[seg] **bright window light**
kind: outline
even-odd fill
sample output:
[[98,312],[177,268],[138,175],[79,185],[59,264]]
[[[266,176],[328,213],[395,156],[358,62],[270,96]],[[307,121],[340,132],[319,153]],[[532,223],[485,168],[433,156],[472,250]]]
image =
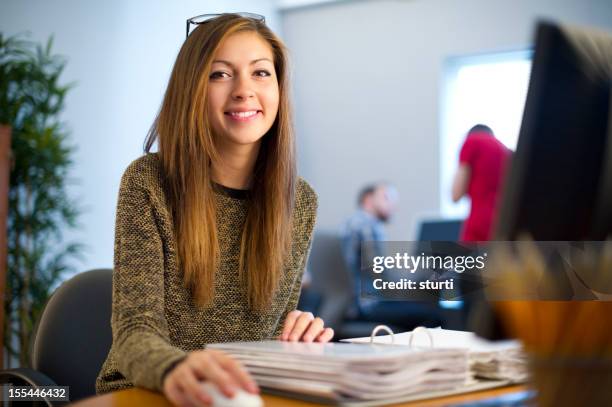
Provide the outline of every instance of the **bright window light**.
[[457,203],[453,203],[451,197],[452,181],[458,165],[459,152],[468,130],[474,125],[480,123],[491,127],[497,138],[512,150],[516,148],[528,86],[531,67],[531,50],[521,52],[501,53],[449,59],[445,65],[443,82],[440,163],[441,167],[440,194],[441,216],[446,217],[465,218],[469,211],[469,201],[466,197]]

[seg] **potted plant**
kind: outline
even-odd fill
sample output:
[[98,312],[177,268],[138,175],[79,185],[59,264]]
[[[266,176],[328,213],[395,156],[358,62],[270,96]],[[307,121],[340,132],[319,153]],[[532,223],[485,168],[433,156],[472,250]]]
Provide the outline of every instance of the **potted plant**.
[[52,39],[43,47],[19,36],[6,37],[0,32],[0,123],[5,133],[9,127],[12,132],[10,177],[8,199],[8,241],[6,289],[4,293],[4,343],[9,355],[8,366],[11,358],[16,358],[21,366],[28,366],[30,359],[29,351],[34,327],[51,292],[58,284],[65,272],[74,271],[70,263],[71,258],[78,257],[82,248],[78,243],[63,244],[62,231],[76,226],[79,209],[67,193],[74,146],[69,144],[68,133],[60,118],[66,95],[72,85],[60,85],[59,79],[65,66],[65,59],[52,53]]

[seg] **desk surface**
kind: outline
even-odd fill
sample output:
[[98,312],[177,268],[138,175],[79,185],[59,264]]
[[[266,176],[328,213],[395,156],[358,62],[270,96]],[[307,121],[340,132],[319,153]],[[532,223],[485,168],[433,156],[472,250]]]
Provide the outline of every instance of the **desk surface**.
[[[75,407],[128,407],[137,406],[166,407],[171,405],[161,394],[138,388],[124,390],[82,400],[74,404]],[[524,391],[528,388],[523,385],[514,385],[499,388],[431,399],[399,404],[394,406],[408,407],[412,406],[429,407],[444,406],[495,397],[514,392]],[[292,399],[263,394],[264,404],[267,407],[303,407],[320,405]]]

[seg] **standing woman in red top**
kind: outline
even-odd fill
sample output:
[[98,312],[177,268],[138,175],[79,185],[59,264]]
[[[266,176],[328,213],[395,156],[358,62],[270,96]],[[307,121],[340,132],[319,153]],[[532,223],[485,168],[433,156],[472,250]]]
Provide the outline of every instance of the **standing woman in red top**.
[[460,151],[459,162],[459,167],[453,183],[452,196],[453,201],[456,202],[467,194],[471,199],[471,206],[470,213],[462,228],[460,241],[486,241],[490,240],[497,207],[498,198],[501,193],[505,170],[511,151],[500,142],[494,135],[493,131],[487,126],[480,123],[471,128]]

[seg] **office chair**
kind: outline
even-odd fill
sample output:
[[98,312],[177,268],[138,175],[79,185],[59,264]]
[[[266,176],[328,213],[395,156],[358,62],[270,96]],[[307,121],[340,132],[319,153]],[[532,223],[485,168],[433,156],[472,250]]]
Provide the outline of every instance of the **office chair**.
[[308,262],[308,268],[312,277],[311,287],[321,298],[320,304],[316,314],[324,320],[326,325],[334,329],[336,340],[345,338],[369,336],[378,323],[347,318],[348,311],[354,302],[354,285],[353,276],[345,263],[342,253],[340,238],[335,231],[316,231],[313,237],[312,246]]
[[[80,273],[65,282],[56,290],[47,303],[36,328],[31,355],[31,368],[19,368],[0,371],[0,384],[12,384],[16,386],[69,386],[70,402],[95,395],[95,380],[109,351],[112,343],[111,325],[112,269],[97,269]],[[53,405],[48,402],[42,405]]]

